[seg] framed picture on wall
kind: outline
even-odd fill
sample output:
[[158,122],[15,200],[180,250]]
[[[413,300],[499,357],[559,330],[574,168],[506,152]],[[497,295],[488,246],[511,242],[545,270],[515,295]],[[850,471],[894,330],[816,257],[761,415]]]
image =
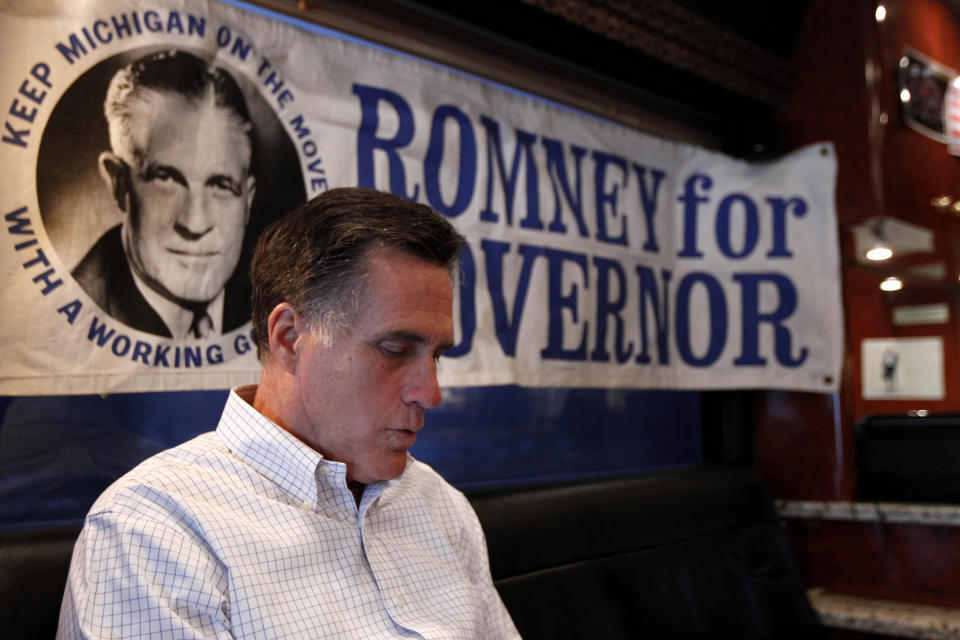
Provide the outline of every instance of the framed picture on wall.
[[861,351],[862,393],[864,399],[919,399],[938,400],[944,398],[943,342],[940,336],[931,337],[899,338],[871,338],[863,340]]

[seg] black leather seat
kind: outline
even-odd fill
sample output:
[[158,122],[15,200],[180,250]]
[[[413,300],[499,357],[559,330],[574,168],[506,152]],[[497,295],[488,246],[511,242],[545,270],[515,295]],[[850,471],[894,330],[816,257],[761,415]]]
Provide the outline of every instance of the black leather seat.
[[758,474],[751,469],[702,468],[588,482],[474,492],[469,496],[485,529],[494,580],[523,637],[527,640],[577,638],[629,639],[729,638],[817,638],[823,635],[817,617],[811,608],[771,498]]

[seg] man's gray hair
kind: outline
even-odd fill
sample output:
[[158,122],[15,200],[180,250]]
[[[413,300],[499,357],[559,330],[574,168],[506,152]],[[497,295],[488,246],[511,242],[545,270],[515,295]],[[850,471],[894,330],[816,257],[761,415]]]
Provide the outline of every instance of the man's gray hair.
[[366,257],[377,248],[394,248],[453,272],[465,240],[445,218],[427,206],[370,189],[338,188],[326,192],[305,203],[268,227],[261,235],[251,264],[251,280],[253,291],[253,335],[261,362],[269,351],[268,321],[273,308],[285,301],[303,315],[321,340],[327,344],[354,317],[363,294],[367,268]]
[[133,133],[136,103],[143,99],[146,92],[171,92],[198,104],[209,96],[213,99],[213,104],[222,109],[233,118],[235,123],[250,139],[252,157],[252,123],[242,91],[232,76],[223,69],[211,66],[201,58],[180,50],[171,50],[152,54],[135,60],[115,73],[109,85],[104,103],[104,112],[108,125],[111,147],[118,156],[129,162],[140,163],[143,150],[133,148]]

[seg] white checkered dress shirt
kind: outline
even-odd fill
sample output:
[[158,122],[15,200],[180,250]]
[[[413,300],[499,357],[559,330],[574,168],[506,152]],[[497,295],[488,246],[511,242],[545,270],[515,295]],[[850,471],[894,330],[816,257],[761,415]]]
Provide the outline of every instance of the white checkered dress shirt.
[[499,639],[519,636],[491,581],[483,533],[469,502],[429,467],[410,458],[400,479],[368,485],[358,508],[347,486],[345,464],[330,462],[258,413],[238,393],[252,398],[252,387],[232,391],[217,430],[149,459],[112,485],[93,505],[75,548],[60,618],[59,638],[305,638],[369,639],[388,638]]

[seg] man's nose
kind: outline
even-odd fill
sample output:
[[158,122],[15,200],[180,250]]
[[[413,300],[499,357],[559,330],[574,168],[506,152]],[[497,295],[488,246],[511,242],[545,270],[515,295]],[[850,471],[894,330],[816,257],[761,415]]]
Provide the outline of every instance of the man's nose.
[[403,401],[408,404],[417,404],[425,409],[431,409],[437,407],[442,402],[442,394],[437,377],[437,361],[431,357],[424,362],[417,365],[408,378],[403,390]]
[[212,219],[209,215],[203,198],[188,194],[174,224],[175,231],[185,239],[194,241],[200,239],[213,229]]

